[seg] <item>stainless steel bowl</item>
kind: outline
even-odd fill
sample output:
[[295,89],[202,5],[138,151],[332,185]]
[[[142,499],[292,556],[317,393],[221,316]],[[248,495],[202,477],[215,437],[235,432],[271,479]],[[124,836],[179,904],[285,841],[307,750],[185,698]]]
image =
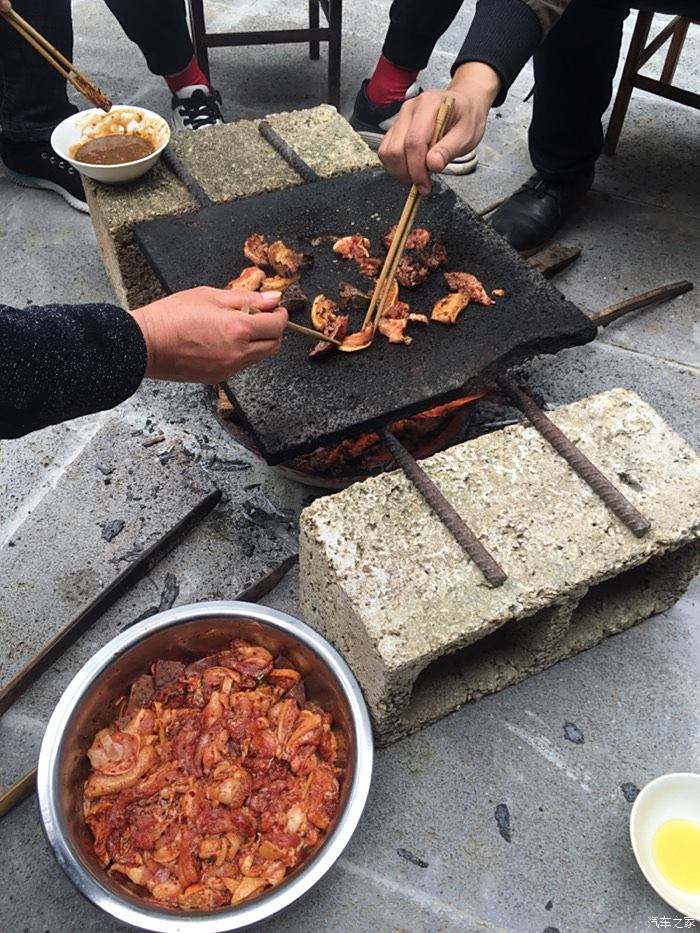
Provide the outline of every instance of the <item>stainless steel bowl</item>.
[[[221,933],[238,930],[271,917],[298,899],[325,874],[346,846],[360,819],[367,797],[372,772],[373,746],[368,712],[358,684],[347,665],[326,640],[302,622],[283,613],[254,604],[230,602],[207,602],[173,609],[147,619],[114,638],[81,669],[64,692],[50,720],[40,752],[37,781],[40,810],[45,832],[61,867],[84,896],[118,920],[156,933]],[[114,719],[114,701],[127,693],[130,683],[158,658],[188,661],[224,648],[232,638],[244,638],[289,658],[304,676],[307,696],[332,714],[340,735],[339,748],[345,770],[338,813],[318,847],[280,885],[244,904],[207,911],[179,911],[157,905],[138,895],[130,885],[110,878],[94,856],[91,835],[82,817],[82,787],[88,771],[86,752],[95,733]]]

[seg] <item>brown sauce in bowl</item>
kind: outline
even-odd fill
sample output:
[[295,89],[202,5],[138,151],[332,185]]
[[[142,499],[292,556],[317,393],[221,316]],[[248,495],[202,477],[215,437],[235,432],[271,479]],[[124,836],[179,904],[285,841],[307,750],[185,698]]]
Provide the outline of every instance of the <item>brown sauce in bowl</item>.
[[113,134],[94,138],[83,144],[76,151],[74,157],[77,161],[91,164],[104,165],[122,164],[138,160],[151,154],[155,150],[151,144],[136,134]]

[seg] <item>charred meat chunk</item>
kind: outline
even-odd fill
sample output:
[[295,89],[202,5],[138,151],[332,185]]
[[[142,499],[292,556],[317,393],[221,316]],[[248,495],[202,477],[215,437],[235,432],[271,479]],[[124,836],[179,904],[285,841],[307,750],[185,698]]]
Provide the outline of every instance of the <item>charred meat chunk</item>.
[[494,304],[494,301],[490,298],[480,280],[475,276],[471,274],[462,272],[445,272],[444,276],[450,290],[454,292],[463,292],[469,295],[470,299],[475,302],[487,306]]
[[421,285],[426,281],[430,274],[430,269],[422,261],[417,251],[407,251],[401,258],[398,265],[396,275],[399,284],[407,288],[415,288]]
[[379,332],[388,339],[390,343],[410,345],[413,339],[405,334],[409,318],[409,305],[403,302],[397,301],[385,308],[379,321],[378,326]]
[[299,253],[289,247],[282,240],[277,240],[267,248],[268,262],[278,276],[286,278],[293,278],[300,272],[312,265],[313,259],[312,255]]
[[269,265],[269,261],[268,252],[269,246],[263,234],[252,234],[246,239],[243,249],[244,255],[247,260],[257,266],[265,266]]
[[228,289],[235,289],[239,288],[257,291],[261,286],[265,278],[265,272],[256,266],[251,266],[243,269],[239,276],[229,281],[225,287]]
[[340,351],[348,353],[360,351],[366,349],[371,345],[373,338],[373,329],[371,324],[359,331],[349,334],[343,339]]
[[340,308],[345,311],[360,310],[365,310],[369,305],[371,296],[346,281],[341,281],[339,286]]
[[[339,341],[346,337],[349,325],[349,316],[336,316],[332,323],[329,323],[324,331],[325,335]],[[308,357],[315,358],[325,355],[335,348],[334,344],[327,341],[322,340],[315,344],[309,352]]]
[[287,286],[284,290],[280,302],[280,306],[285,307],[290,314],[307,311],[309,301],[307,296],[298,283],[294,283]]
[[470,297],[468,293],[457,291],[449,294],[438,300],[434,306],[431,315],[431,320],[447,324],[454,324],[461,312],[466,308],[470,301]]
[[377,278],[379,274],[382,264],[381,259],[370,257],[365,257],[356,260],[356,263],[361,274],[369,278]]
[[334,301],[321,294],[313,300],[310,314],[312,326],[319,332],[324,333],[328,324],[334,323],[338,316],[338,307]]
[[349,259],[358,260],[369,256],[370,242],[367,238],[357,234],[338,238],[332,248],[334,253],[345,259]]
[[[406,241],[405,248],[411,250],[425,248],[431,240],[432,236],[430,232],[423,228],[414,228],[409,233]],[[396,233],[397,225],[394,225],[388,232],[383,235],[382,242],[387,250],[390,248]]]
[[259,289],[263,292],[276,290],[282,292],[286,289],[297,282],[298,278],[297,276],[285,277],[277,275],[264,278]]

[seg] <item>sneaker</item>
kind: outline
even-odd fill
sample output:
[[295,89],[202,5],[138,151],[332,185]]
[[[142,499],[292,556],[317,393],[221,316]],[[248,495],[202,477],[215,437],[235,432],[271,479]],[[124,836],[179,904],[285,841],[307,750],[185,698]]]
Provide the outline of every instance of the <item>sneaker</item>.
[[171,125],[174,130],[196,130],[206,127],[225,123],[220,107],[221,99],[220,93],[204,85],[190,85],[181,89],[173,95],[171,103],[172,110]]
[[[398,100],[385,105],[373,105],[367,96],[366,88],[370,80],[365,78],[357,95],[352,115],[349,120],[350,124],[371,149],[377,150],[387,132],[396,121],[399,112],[404,102],[417,96],[423,91],[417,83],[410,86],[402,100]],[[474,171],[478,161],[478,154],[474,151],[454,159],[444,168],[442,174],[464,175]]]
[[80,174],[75,168],[57,155],[48,142],[44,143],[29,142],[25,143],[13,143],[2,140],[0,144],[0,157],[6,168],[10,180],[20,186],[53,191],[63,197],[72,208],[88,214],[89,210]]

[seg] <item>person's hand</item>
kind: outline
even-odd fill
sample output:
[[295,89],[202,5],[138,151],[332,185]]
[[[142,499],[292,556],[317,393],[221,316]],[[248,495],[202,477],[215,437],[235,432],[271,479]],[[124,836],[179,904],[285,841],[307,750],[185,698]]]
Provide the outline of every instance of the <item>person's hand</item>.
[[[466,62],[457,69],[447,90],[431,90],[410,99],[402,106],[397,120],[387,133],[378,150],[379,157],[390,174],[403,183],[415,183],[421,194],[426,195],[430,190],[430,172],[441,172],[454,158],[472,151],[482,139],[489,110],[500,89],[500,76],[490,66],[480,62]],[[439,107],[447,92],[455,98],[450,120],[444,136],[435,146],[429,148]]]
[[10,0],[0,0],[0,12],[9,12],[11,9],[11,5]]
[[[276,353],[280,347],[282,333],[288,317],[286,310],[277,306],[281,296],[280,291],[261,293],[237,289],[220,289],[201,287],[171,295],[131,312],[144,336],[148,352],[146,377],[183,382],[215,383],[224,380],[253,363]],[[249,315],[240,311],[244,305],[254,306],[267,313]]]

